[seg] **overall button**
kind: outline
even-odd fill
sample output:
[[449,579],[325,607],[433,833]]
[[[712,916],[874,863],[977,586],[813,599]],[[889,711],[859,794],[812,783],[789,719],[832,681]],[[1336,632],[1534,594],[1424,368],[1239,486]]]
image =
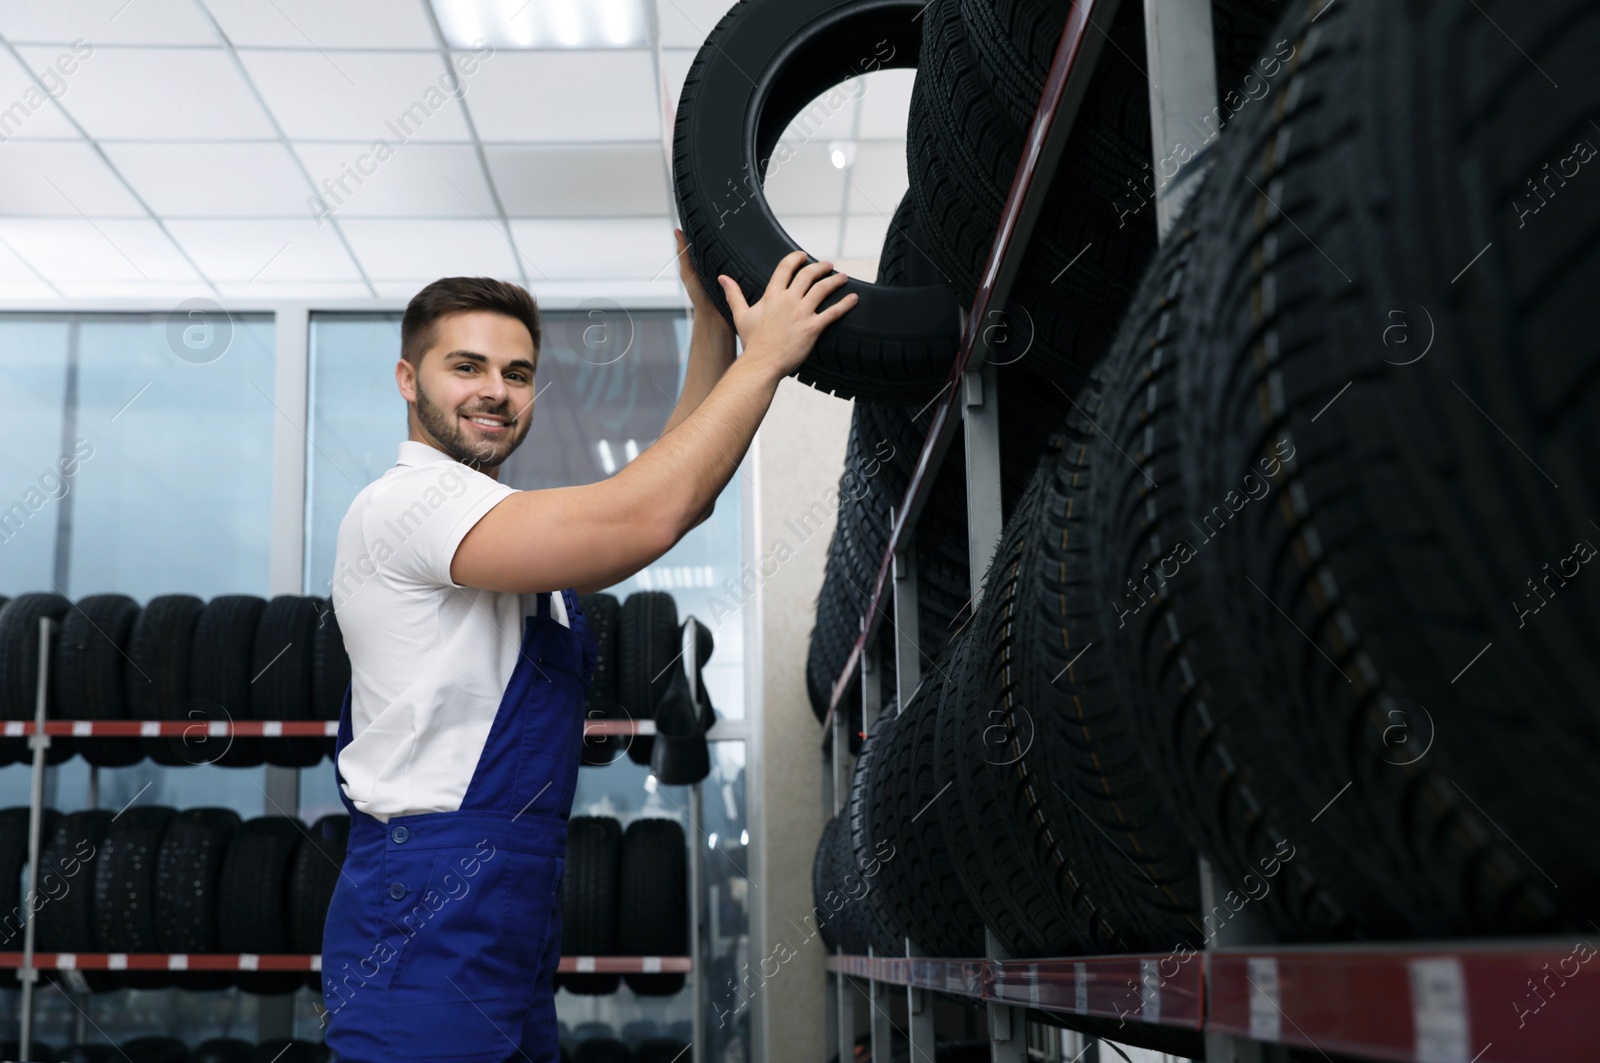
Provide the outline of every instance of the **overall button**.
[[399,899],[403,897],[406,891],[406,887],[402,883],[397,881],[391,884],[390,889],[390,894],[392,898]]
[[393,828],[391,835],[392,840],[397,843],[403,843],[408,840],[410,833],[407,827],[403,825],[398,825]]

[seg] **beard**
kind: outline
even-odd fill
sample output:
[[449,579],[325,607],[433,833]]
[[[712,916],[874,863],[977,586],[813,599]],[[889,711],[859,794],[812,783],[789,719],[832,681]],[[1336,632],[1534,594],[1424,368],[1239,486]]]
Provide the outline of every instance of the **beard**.
[[416,408],[419,423],[444,449],[459,461],[475,469],[496,467],[504,462],[525,438],[531,423],[526,417],[513,420],[502,439],[470,439],[457,414],[483,414],[510,418],[514,416],[508,404],[490,408],[447,412],[428,397],[419,377],[416,382]]

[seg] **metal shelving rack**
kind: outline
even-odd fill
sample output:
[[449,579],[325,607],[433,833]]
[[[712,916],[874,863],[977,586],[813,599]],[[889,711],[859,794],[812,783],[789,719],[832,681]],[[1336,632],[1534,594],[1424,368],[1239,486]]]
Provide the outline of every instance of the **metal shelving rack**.
[[[871,1006],[872,1059],[891,1059],[888,994],[905,987],[911,1058],[918,1063],[935,1059],[931,991],[984,1003],[993,1063],[1018,1063],[1029,1054],[1025,1010],[1202,1031],[1211,1063],[1269,1063],[1286,1058],[1291,1047],[1409,1063],[1511,1063],[1532,1058],[1554,1063],[1592,1059],[1595,1024],[1584,1019],[1600,1009],[1600,979],[1578,979],[1563,963],[1585,964],[1598,950],[1579,939],[1408,942],[1391,945],[1275,945],[1244,917],[1230,921],[1201,952],[1012,960],[988,933],[986,957],[924,958],[907,939],[904,957],[835,954],[828,959],[827,1025],[841,1062],[853,1058],[855,1018],[851,979],[862,981]],[[824,724],[824,815],[837,815],[847,802],[850,782],[848,713],[841,704],[859,668],[863,731],[870,730],[884,700],[872,639],[891,607],[899,706],[921,681],[913,530],[960,420],[964,432],[972,606],[975,611],[1001,531],[998,410],[984,324],[1004,305],[1119,0],[1074,0],[971,309],[964,314],[961,343],[903,499],[891,513],[891,531],[855,644],[832,690]],[[1165,157],[1217,103],[1210,0],[1144,0],[1154,161]],[[1194,168],[1185,168],[1156,193],[1157,230],[1163,239],[1197,181]],[[1046,1056],[1100,1063],[1098,1043],[1075,1034],[1075,1043],[1049,1044]],[[1204,858],[1200,863],[1203,906],[1209,909],[1220,895]]]
[[[6,737],[26,737],[32,752],[28,850],[23,907],[37,895],[46,752],[52,736],[115,737],[191,736],[203,731],[206,737],[337,737],[338,721],[239,721],[127,720],[105,721],[47,720],[51,650],[59,623],[47,617],[40,620],[35,715],[32,721],[4,721],[0,731]],[[40,953],[35,951],[36,921],[30,918],[23,923],[23,951],[0,951],[0,970],[13,969],[21,984],[19,1054],[26,1059],[32,1053],[34,992],[42,970],[94,970],[321,971],[321,954],[139,953]],[[690,844],[688,891],[691,900],[689,925],[691,952],[690,956],[561,956],[557,970],[572,973],[691,973],[700,966],[700,927],[698,893],[700,870],[698,846]],[[654,720],[589,720],[584,723],[584,735],[655,735]],[[698,979],[691,979],[696,1035],[692,1063],[699,1063],[703,1010],[703,988]],[[700,785],[695,783],[690,792],[690,835],[700,824]],[[97,803],[97,771],[91,768],[90,807]]]

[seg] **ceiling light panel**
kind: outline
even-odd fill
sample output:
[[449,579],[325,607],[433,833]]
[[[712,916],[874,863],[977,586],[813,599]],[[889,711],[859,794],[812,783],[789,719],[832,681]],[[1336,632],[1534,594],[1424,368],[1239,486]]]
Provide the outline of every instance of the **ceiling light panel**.
[[648,0],[431,0],[441,29],[450,47],[471,49],[481,40],[498,49],[577,49],[642,48],[650,45]]

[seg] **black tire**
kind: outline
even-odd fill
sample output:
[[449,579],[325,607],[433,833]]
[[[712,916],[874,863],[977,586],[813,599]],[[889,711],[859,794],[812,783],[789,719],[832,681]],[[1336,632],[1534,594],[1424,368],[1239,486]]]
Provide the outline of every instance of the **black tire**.
[[[1368,937],[1547,933],[1584,927],[1600,897],[1600,803],[1594,783],[1600,740],[1595,594],[1568,584],[1574,537],[1592,544],[1600,482],[1589,460],[1600,397],[1585,296],[1600,270],[1592,238],[1600,224],[1596,204],[1564,188],[1574,139],[1591,143],[1600,79],[1583,59],[1600,40],[1600,17],[1571,1],[1529,8],[1498,2],[1433,14],[1361,0],[1344,8],[1296,4],[1275,36],[1304,43],[1275,97],[1240,115],[1193,224],[1218,235],[1219,261],[1201,343],[1207,357],[1190,376],[1185,442],[1217,439],[1217,453],[1186,456],[1191,492],[1217,502],[1283,441],[1294,451],[1276,472],[1272,504],[1248,507],[1199,548],[1205,595],[1227,590],[1217,621],[1236,660],[1246,638],[1254,650],[1240,686],[1250,725],[1265,728],[1276,755],[1299,763],[1291,807],[1319,809],[1329,856],[1355,866],[1333,894],[1352,926]],[[1469,78],[1415,77],[1406,55],[1482,56]],[[1562,71],[1560,94],[1550,93],[1543,71]],[[1476,100],[1530,101],[1525,105],[1480,109]],[[1274,296],[1253,315],[1248,303],[1268,290]],[[1261,215],[1264,188],[1280,208]],[[1421,356],[1432,322],[1436,353]]]
[[633,1051],[634,1063],[680,1063],[681,1057],[687,1054],[688,1043],[670,1037],[650,1037],[638,1042]]
[[[289,877],[296,851],[305,837],[303,824],[291,817],[263,816],[244,821],[235,831],[224,855],[219,881],[218,944],[223,953],[282,953],[290,951],[288,908]],[[272,979],[255,979],[257,986],[275,985]],[[255,988],[256,993],[280,991],[267,988]],[[246,988],[246,979],[240,978],[240,986]],[[275,975],[281,972],[250,972]],[[291,980],[299,984],[298,974]]]
[[[183,720],[190,698],[190,666],[194,630],[206,603],[192,595],[169,595],[152,598],[136,618],[127,643],[129,667],[125,674],[127,703],[130,718],[141,720]],[[145,754],[155,763],[175,767],[201,759],[180,737],[163,737],[140,739]]]
[[915,210],[915,203],[909,192],[903,196],[892,217],[879,256],[876,282],[878,286],[901,287],[915,287],[946,284],[946,280],[921,247],[922,238]]
[[812,918],[814,927],[826,947],[831,951],[839,947],[835,922],[825,900],[829,891],[833,888],[831,879],[833,844],[832,833],[838,820],[835,816],[825,824],[819,837],[813,860],[812,874],[813,906]]
[[[135,600],[119,593],[87,596],[66,613],[52,659],[52,683],[55,703],[62,718],[78,720],[120,720],[128,718],[127,687],[127,644],[141,608]],[[90,764],[102,767],[128,766],[144,759],[145,754],[138,738],[75,738],[77,750]]]
[[854,766],[846,811],[848,815],[850,870],[865,880],[866,892],[856,903],[870,945],[877,955],[903,956],[906,930],[896,919],[895,909],[881,885],[882,847],[874,833],[873,813],[876,805],[888,803],[890,783],[886,783],[881,755],[897,741],[893,703],[876,718],[863,744]]
[[329,905],[346,857],[351,818],[344,814],[329,814],[310,826],[309,837],[301,842],[296,852],[290,877],[289,906],[290,940],[292,951],[304,954],[322,953],[323,934]]
[[[0,942],[10,951],[21,950],[24,925],[31,916],[28,909],[48,900],[49,895],[42,888],[32,897],[25,897],[22,888],[22,876],[27,864],[28,852],[30,808],[25,805],[0,810]],[[55,810],[44,808],[41,820],[41,838],[48,838],[54,833],[59,815]],[[41,851],[41,868],[47,867],[43,860]]]
[[[668,666],[679,653],[679,625],[675,600],[670,593],[661,591],[640,591],[630,594],[622,606],[619,631],[618,679],[619,699],[624,709],[636,720],[653,719],[656,706],[667,692],[672,678]],[[650,765],[654,736],[635,736],[627,748],[629,758],[639,765]]]
[[[781,132],[817,95],[855,75],[880,68],[914,66],[919,51],[918,3],[911,0],[749,0],[734,7],[711,31],[684,80],[674,129],[673,168],[677,201],[694,266],[720,313],[732,320],[716,275],[734,278],[748,301],[758,299],[779,260],[797,248],[768,208],[761,188]],[[957,343],[957,306],[949,286],[886,287],[851,278],[824,306],[853,291],[860,299],[846,316],[826,329],[795,374],[801,381],[840,396],[902,402],[927,402],[943,384]]]
[[[674,821],[662,818],[639,818],[630,823],[621,841],[617,944],[624,954],[647,956],[683,956],[688,954],[688,899],[686,842],[683,828]],[[647,974],[630,972],[623,976],[631,990],[637,995],[662,996],[677,993],[686,983],[683,972]]]
[[[1198,852],[1160,796],[1159,767],[1147,748],[1157,737],[1140,731],[1114,694],[1114,654],[1119,646],[1095,577],[1107,559],[1093,553],[1090,528],[1101,519],[1089,496],[1093,457],[1109,457],[1095,438],[1101,388],[1092,381],[1080,391],[1079,406],[1065,424],[1061,451],[1036,476],[1037,505],[1029,527],[1010,537],[995,574],[997,616],[979,629],[988,646],[990,686],[1013,750],[1018,811],[1079,914],[1079,941],[1095,952],[1168,949],[1201,943]],[[1140,330],[1154,330],[1171,305],[1165,301]]]
[[[273,598],[262,611],[256,630],[252,663],[251,720],[304,721],[312,719],[314,649],[321,599],[294,595],[283,595]],[[261,752],[267,763],[283,767],[310,767],[322,760],[325,738],[290,737],[261,739]]]
[[591,1038],[579,1042],[573,1052],[574,1063],[633,1063],[633,1056],[626,1042],[612,1038]]
[[[597,653],[593,676],[586,694],[585,720],[624,720],[630,718],[619,699],[619,652],[621,604],[613,594],[599,593],[580,597],[579,606],[596,638]],[[582,746],[580,763],[587,766],[602,766],[610,763],[632,743],[632,736],[596,736],[585,736]]]
[[188,808],[173,815],[163,836],[157,856],[156,885],[157,908],[155,926],[157,951],[174,953],[204,953],[217,951],[218,881],[226,848],[242,819],[235,810],[220,808]]
[[[106,952],[159,952],[157,876],[158,857],[163,837],[177,810],[166,806],[134,806],[120,811],[109,825],[95,869],[95,939]],[[169,971],[122,971],[115,976],[120,985],[132,988],[158,988],[173,985],[174,979]]]
[[214,1038],[203,1042],[191,1050],[190,1063],[254,1063],[254,1046],[243,1040],[231,1038]]
[[327,1063],[331,1056],[328,1046],[305,1040],[274,1039],[263,1042],[255,1048],[251,1063]]
[[[39,951],[85,953],[102,951],[95,930],[95,883],[99,861],[104,859],[105,836],[115,813],[105,808],[60,815],[51,833],[42,835],[40,858],[40,889],[51,899],[37,912],[36,947]],[[59,894],[45,879],[48,875],[63,882]]]
[[116,1059],[117,1048],[113,1045],[97,1043],[93,1044],[77,1043],[64,1048],[59,1058],[59,1063],[113,1063]]
[[[1051,381],[1071,395],[1107,348],[1156,242],[1153,209],[1120,214],[1114,204],[1130,180],[1148,173],[1150,150],[1148,84],[1134,57],[1143,54],[1143,4],[1120,4],[1020,266],[1011,299],[993,323],[1006,325],[1007,343],[995,353],[996,363],[1025,365],[1047,387]],[[914,87],[908,124],[908,175],[927,254],[952,283],[964,303],[975,295],[1025,140],[1027,125],[1016,122],[992,93],[962,19],[961,0],[932,0],[923,16],[922,60]],[[1028,341],[1012,354],[1011,338]]]
[[[609,817],[577,816],[568,820],[567,856],[561,884],[562,956],[601,956],[618,954],[618,928],[619,878],[623,832],[619,821]],[[621,980],[618,974],[562,972],[562,987],[577,995],[601,995],[615,992]]]
[[[70,601],[58,593],[23,593],[0,607],[0,719],[11,721],[31,721],[35,719],[38,694],[40,658],[39,622],[46,617],[61,622],[71,607]],[[0,738],[0,763],[22,762],[31,763],[33,755],[26,738]],[[64,736],[53,736],[44,758],[47,764],[57,764],[72,756],[74,739]],[[53,684],[47,684],[46,719],[58,718],[58,702]],[[51,649],[59,642],[59,627]]]
[[255,647],[259,623],[268,602],[252,595],[223,595],[209,601],[202,612],[194,630],[190,667],[190,698],[184,715],[194,721],[193,735],[178,739],[188,763],[212,763],[222,766],[255,766],[265,762],[261,739],[230,736],[212,739],[204,735],[203,721],[247,721],[253,718],[252,697]]
[[124,1056],[132,1063],[187,1063],[190,1056],[186,1042],[174,1037],[152,1035],[139,1037],[123,1042],[120,1047],[120,1054]]
[[[319,618],[313,641],[312,688],[313,719],[338,722],[343,704],[351,683],[351,667],[335,612],[329,599],[316,599],[319,603]],[[335,756],[337,736],[326,736],[321,740],[321,749],[331,759]]]

